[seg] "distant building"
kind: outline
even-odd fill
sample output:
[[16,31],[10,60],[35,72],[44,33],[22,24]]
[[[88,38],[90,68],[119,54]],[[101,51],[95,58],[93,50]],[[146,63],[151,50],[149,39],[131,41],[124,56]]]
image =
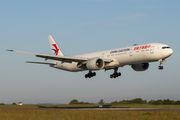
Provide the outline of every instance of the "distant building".
[[22,104],[24,103],[20,102],[16,105],[24,105]]
[[103,106],[104,105],[99,105],[99,108],[102,108]]

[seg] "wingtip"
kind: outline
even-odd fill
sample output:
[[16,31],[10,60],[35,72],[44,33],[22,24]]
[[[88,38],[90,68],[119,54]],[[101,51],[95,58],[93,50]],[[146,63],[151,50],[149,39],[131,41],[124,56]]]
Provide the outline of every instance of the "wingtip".
[[7,51],[14,52],[14,50],[5,50]]

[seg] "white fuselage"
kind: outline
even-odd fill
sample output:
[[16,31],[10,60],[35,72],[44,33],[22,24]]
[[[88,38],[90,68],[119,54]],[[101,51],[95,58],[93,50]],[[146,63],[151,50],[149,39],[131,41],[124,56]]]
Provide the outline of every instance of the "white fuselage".
[[[105,69],[110,69],[115,67],[122,67],[126,65],[132,65],[136,64],[153,62],[166,59],[168,57],[172,55],[173,51],[172,49],[168,47],[168,45],[157,43],[151,43],[147,44],[139,45],[129,47],[121,48],[97,52],[86,54],[74,56],[75,57],[86,57],[90,59],[93,58],[100,58],[104,60],[108,59],[108,60],[110,59],[114,62],[111,62],[107,64],[102,68]],[[52,67],[68,71],[74,72],[88,70],[86,69],[78,68],[77,66],[78,62],[66,63],[68,62],[65,62],[55,61],[53,62],[57,64],[53,66]]]

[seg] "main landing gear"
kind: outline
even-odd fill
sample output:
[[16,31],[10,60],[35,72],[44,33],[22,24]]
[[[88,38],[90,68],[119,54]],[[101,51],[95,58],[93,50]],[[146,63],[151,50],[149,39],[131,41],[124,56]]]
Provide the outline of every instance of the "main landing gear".
[[163,61],[161,58],[159,61],[160,62],[160,66],[158,68],[159,70],[163,70],[163,65],[162,67]]
[[114,68],[114,73],[110,75],[110,78],[115,78],[121,76],[121,73],[120,72],[116,72],[118,71],[118,67]]
[[91,71],[91,69],[88,74],[85,75],[85,78],[92,78],[90,77],[96,76],[96,73]]

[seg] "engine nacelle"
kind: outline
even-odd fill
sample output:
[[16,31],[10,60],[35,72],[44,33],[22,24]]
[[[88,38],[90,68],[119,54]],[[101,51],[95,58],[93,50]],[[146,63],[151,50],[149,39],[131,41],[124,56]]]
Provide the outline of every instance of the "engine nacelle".
[[86,64],[87,69],[90,70],[99,70],[103,68],[104,66],[104,61],[102,59],[98,58],[93,58],[89,60]]
[[148,69],[149,67],[149,63],[142,63],[140,64],[136,64],[131,66],[133,70],[138,71],[144,71]]

